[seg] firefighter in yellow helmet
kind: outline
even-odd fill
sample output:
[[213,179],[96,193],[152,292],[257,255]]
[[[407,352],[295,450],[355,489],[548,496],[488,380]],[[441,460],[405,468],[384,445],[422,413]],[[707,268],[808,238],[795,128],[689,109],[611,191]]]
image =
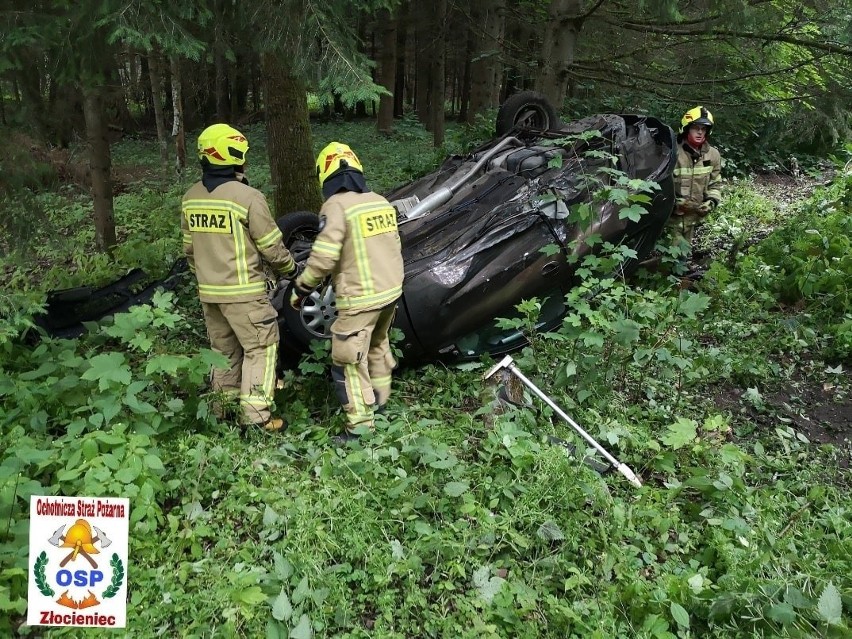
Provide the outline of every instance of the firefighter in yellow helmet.
[[381,196],[370,191],[366,184],[361,163],[353,151],[345,144],[333,141],[321,151],[317,159],[316,170],[325,201],[320,213],[320,230],[304,269],[295,282],[290,304],[300,310],[305,299],[327,276],[331,277],[335,292],[338,315],[332,327],[332,375],[338,397],[343,405],[347,417],[346,438],[359,434],[361,427],[374,428],[374,411],[381,411],[390,396],[392,371],[397,366],[390,349],[388,334],[402,289],[403,263],[395,209]]
[[668,222],[674,241],[687,243],[686,250],[690,252],[695,228],[701,220],[716,208],[721,200],[721,157],[718,150],[709,144],[708,140],[714,123],[712,113],[702,106],[697,106],[684,113],[679,131],[677,164],[674,172],[676,207]]
[[284,421],[271,415],[270,405],[276,384],[276,369],[279,334],[276,312],[268,298],[265,264],[279,277],[295,276],[297,266],[283,243],[281,232],[272,218],[264,194],[248,185],[245,175],[246,156],[249,146],[246,136],[227,124],[220,123],[207,127],[198,137],[198,154],[202,171],[201,180],[192,186],[183,197],[181,221],[184,248],[191,270],[196,274],[199,295],[212,349],[226,356],[228,368],[213,370],[212,389],[239,399],[243,423],[259,425],[270,431],[282,430]]

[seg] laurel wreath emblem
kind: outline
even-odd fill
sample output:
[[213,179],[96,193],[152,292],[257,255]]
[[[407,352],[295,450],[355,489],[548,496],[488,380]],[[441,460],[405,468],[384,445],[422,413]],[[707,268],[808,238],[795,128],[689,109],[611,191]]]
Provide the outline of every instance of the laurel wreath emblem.
[[56,593],[50,586],[47,581],[45,573],[45,568],[48,562],[46,552],[42,551],[36,560],[34,567],[34,573],[36,584],[38,589],[44,596],[51,597]]
[[112,576],[111,583],[103,593],[102,596],[104,599],[114,597],[117,593],[123,582],[124,576],[124,568],[123,563],[117,554],[115,553],[111,556],[110,564],[112,571]]

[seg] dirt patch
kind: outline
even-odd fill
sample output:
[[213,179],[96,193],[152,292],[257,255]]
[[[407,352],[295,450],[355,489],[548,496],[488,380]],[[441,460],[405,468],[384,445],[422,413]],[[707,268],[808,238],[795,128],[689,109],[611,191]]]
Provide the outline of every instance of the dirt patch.
[[822,173],[816,176],[801,174],[792,175],[788,173],[770,172],[761,172],[754,174],[753,179],[754,189],[765,197],[773,201],[783,210],[811,196],[816,188],[830,184],[835,174],[834,167],[826,166],[822,168]]
[[[83,193],[90,189],[90,176],[89,159],[84,145],[73,149],[65,148],[49,147],[22,133],[13,133],[11,139],[12,149],[22,157],[13,157],[13,168],[17,169],[25,175],[27,179],[13,180],[34,191],[52,188],[58,184],[75,186]],[[161,181],[162,176],[157,168],[145,165],[121,164],[112,163],[111,174],[114,195],[128,192],[134,183]]]
[[838,449],[838,463],[841,468],[849,468],[852,457],[852,382],[852,374],[845,372],[837,382],[829,382],[804,379],[787,380],[777,387],[763,393],[756,389],[744,389],[728,386],[719,386],[712,394],[714,402],[718,408],[735,415],[735,422],[741,417],[760,428],[773,431],[778,426],[788,425],[805,436],[812,444],[832,444]]

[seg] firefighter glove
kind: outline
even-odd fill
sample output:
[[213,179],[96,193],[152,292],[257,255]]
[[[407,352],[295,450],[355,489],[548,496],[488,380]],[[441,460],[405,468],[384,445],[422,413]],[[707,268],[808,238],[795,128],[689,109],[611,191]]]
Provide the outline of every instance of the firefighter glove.
[[297,280],[294,283],[293,289],[290,298],[290,305],[296,310],[301,310],[305,300],[311,293],[314,290],[313,287],[308,287]]
[[714,209],[716,204],[714,200],[709,199],[703,201],[702,204],[697,207],[697,211],[703,216],[708,215]]
[[297,311],[301,311],[307,296],[300,293],[294,288],[291,294],[289,302],[292,308]]

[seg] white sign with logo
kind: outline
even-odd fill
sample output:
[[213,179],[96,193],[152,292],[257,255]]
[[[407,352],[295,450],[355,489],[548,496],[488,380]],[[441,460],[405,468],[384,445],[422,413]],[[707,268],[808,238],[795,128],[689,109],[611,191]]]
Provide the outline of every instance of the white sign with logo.
[[127,579],[129,515],[129,500],[124,498],[94,497],[60,497],[32,496],[30,506],[29,570],[28,608],[27,621],[28,625],[78,626],[122,628],[126,625]]

